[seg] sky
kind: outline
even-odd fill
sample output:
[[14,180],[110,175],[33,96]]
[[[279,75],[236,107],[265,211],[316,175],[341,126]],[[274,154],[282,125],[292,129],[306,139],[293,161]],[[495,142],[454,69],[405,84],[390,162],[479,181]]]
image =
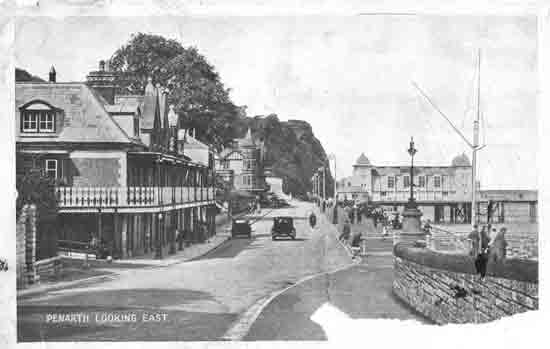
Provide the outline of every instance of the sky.
[[412,135],[418,150],[415,160],[418,164],[449,165],[454,156],[465,153],[471,158],[471,149],[439,114],[420,95],[411,82],[416,82],[471,142],[476,108],[477,54],[481,48],[480,109],[482,117],[480,142],[487,146],[478,153],[478,172],[483,189],[537,189],[537,177],[537,24],[535,16],[482,16],[390,15],[323,16],[304,15],[251,17],[221,16],[169,17],[71,17],[56,19],[45,17],[19,17],[16,23],[16,66],[45,78],[51,65],[55,65],[58,81],[83,81],[89,71],[96,69],[99,60],[108,58],[136,32],[154,33],[178,40],[185,46],[195,46],[214,65],[226,87],[231,88],[231,98],[238,105],[246,105],[248,116],[277,114],[281,120],[298,119],[308,121],[327,153],[336,155],[337,178],[351,175],[352,165],[362,152],[376,165],[408,165],[410,158],[406,151]]

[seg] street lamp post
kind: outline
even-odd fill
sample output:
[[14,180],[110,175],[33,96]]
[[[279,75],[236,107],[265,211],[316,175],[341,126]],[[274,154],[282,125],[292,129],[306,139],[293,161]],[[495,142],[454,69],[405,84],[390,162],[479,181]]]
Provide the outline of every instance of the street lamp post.
[[159,212],[158,217],[158,224],[157,243],[156,258],[161,259],[162,259],[162,242],[163,222],[163,214]]
[[336,155],[333,153],[329,155],[329,159],[333,159],[334,163],[334,180],[333,178],[334,184],[334,188],[333,197],[335,203],[337,199],[337,192],[336,167]]
[[411,157],[410,176],[409,184],[410,188],[410,196],[408,202],[405,206],[405,208],[403,211],[403,224],[402,231],[405,233],[414,233],[418,234],[421,232],[420,221],[420,217],[422,216],[422,212],[418,208],[417,202],[414,197],[414,155],[417,153],[412,136],[409,146],[409,148],[407,151]]
[[416,154],[417,150],[414,146],[414,142],[412,136],[411,139],[409,147],[408,152],[411,157],[410,176],[410,192],[409,203],[411,207],[416,207],[414,196],[414,189],[413,191],[414,183],[414,155]]
[[[169,140],[169,150],[172,155],[177,156],[178,152],[177,145],[177,136],[178,116],[174,110],[174,105],[170,105],[169,108],[168,119],[170,139]],[[176,254],[176,247],[174,221],[173,213],[170,216],[170,235],[169,233],[170,241],[170,247],[169,254]],[[172,201],[174,204],[175,196],[175,187],[173,182],[172,184]]]

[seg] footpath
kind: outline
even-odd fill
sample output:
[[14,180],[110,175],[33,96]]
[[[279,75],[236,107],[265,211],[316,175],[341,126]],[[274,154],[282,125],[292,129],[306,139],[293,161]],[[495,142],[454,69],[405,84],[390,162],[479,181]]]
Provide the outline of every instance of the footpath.
[[163,248],[163,259],[155,259],[153,252],[143,255],[121,260],[114,260],[110,262],[103,260],[89,260],[87,268],[83,267],[84,260],[79,258],[62,257],[62,264],[63,266],[59,275],[39,281],[39,282],[28,287],[17,291],[17,297],[27,297],[42,293],[90,284],[98,283],[114,279],[137,268],[160,268],[186,262],[197,259],[213,251],[221,246],[231,238],[230,230],[231,226],[230,220],[225,220],[216,227],[217,233],[209,239],[203,243],[199,243],[188,246],[174,254],[168,254],[168,247]]
[[[361,263],[354,265],[349,268],[317,277],[296,285],[272,300],[261,312],[243,340],[251,341],[258,340],[327,340],[326,336],[321,326],[312,321],[311,317],[323,304],[328,303],[355,319],[387,319],[414,320],[427,324],[431,322],[415,312],[394,296],[392,291],[393,281],[393,240],[390,236],[386,241],[381,241],[381,236],[366,234],[367,238],[373,238],[367,240],[367,255],[362,257]],[[320,224],[331,224],[326,216],[320,213]],[[339,235],[340,231],[339,225],[333,225],[335,233]],[[361,226],[354,226],[353,232]],[[369,240],[371,246],[369,250]]]

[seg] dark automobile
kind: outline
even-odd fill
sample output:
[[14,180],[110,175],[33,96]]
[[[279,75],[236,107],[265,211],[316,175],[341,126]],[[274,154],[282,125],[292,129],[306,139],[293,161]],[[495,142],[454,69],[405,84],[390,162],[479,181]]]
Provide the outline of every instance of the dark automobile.
[[288,237],[294,239],[296,238],[296,230],[293,224],[293,217],[275,217],[273,222],[273,226],[271,232],[272,236],[272,240],[274,240],[278,237]]
[[252,230],[251,229],[250,222],[246,219],[234,219],[232,223],[231,234],[232,238],[240,236],[244,236],[250,238],[251,238],[251,234]]

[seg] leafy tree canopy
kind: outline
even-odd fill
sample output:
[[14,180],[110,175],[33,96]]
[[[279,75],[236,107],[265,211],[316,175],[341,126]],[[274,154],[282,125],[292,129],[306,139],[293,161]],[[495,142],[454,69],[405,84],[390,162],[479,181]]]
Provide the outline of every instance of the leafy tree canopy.
[[32,204],[36,205],[39,217],[46,219],[56,217],[58,206],[57,198],[55,192],[55,181],[52,179],[43,175],[41,171],[37,169],[31,169],[30,171],[16,176],[16,187],[18,195],[17,196],[16,204],[17,214],[25,204]]
[[198,136],[204,141],[213,145],[218,149],[229,142],[233,136],[232,122],[238,117],[239,110],[231,101],[229,97],[229,90],[225,89],[216,70],[195,47],[184,47],[176,41],[155,35],[139,33],[132,36],[130,41],[116,51],[111,60],[110,67],[115,71],[119,72],[119,86],[124,90],[130,93],[143,93],[148,77],[152,76],[155,83],[159,83],[169,89],[169,102],[173,104],[180,117],[180,123],[182,127],[195,129]]

